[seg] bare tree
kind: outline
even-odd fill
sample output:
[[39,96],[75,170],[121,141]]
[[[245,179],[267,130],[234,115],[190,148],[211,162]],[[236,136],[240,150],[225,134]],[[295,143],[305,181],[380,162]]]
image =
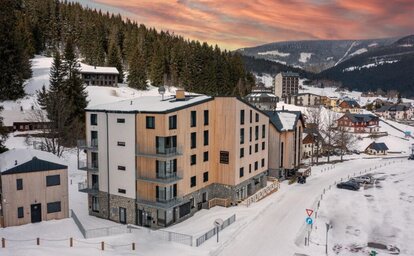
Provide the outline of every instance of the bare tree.
[[337,130],[336,129],[336,125],[337,115],[335,112],[331,111],[327,111],[325,115],[323,117],[323,122],[321,131],[324,137],[324,146],[327,152],[327,158],[328,164],[330,161],[330,156],[332,152],[335,147],[335,139]]
[[343,160],[343,156],[345,153],[345,152],[354,147],[357,141],[357,137],[348,132],[343,129],[338,129],[335,136],[334,141],[335,147],[339,149],[340,150],[341,160],[342,162]]
[[[319,132],[322,128],[321,115],[322,117],[322,106],[318,106],[316,107],[307,107],[306,112],[305,116],[306,116],[307,129],[310,133],[313,139],[312,144],[311,162],[313,165],[314,161],[315,156],[316,158],[316,163],[320,162],[319,161],[319,157],[320,153],[319,151],[322,137],[319,136]],[[315,152],[313,152],[315,144],[317,145],[316,149],[316,154],[314,154]]]

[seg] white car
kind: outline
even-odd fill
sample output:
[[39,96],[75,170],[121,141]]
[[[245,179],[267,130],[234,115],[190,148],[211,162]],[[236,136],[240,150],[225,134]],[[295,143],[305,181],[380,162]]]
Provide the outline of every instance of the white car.
[[356,182],[364,184],[368,184],[372,182],[372,181],[371,177],[367,176],[361,176],[359,177],[355,177],[350,180],[352,180]]

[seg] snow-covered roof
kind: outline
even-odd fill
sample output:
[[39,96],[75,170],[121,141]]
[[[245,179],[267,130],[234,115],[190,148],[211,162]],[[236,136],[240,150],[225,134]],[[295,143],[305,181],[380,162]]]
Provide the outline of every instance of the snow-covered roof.
[[3,117],[3,122],[4,126],[9,127],[13,126],[13,123],[20,122],[38,122],[34,120],[36,119],[36,114],[35,110],[23,110],[23,111],[15,109],[4,109],[4,110],[0,112],[0,116]]
[[119,72],[116,67],[108,67],[96,66],[92,66],[82,63],[80,63],[80,72],[83,73],[88,73],[107,74],[114,74],[118,75],[119,73]]
[[204,95],[186,95],[186,100],[178,100],[174,97],[168,97],[162,100],[161,96],[145,96],[111,103],[92,106],[86,108],[87,111],[97,111],[120,112],[164,112],[171,111],[178,108],[187,107],[196,104],[211,100],[212,97]]
[[[61,159],[54,154],[38,150],[30,149],[26,149],[21,148],[17,149],[12,149],[1,154],[0,155],[0,172],[4,172],[12,168],[14,168],[30,161],[35,157],[38,159],[57,164],[62,165],[66,165],[66,162]],[[17,165],[16,163],[17,160]]]
[[287,130],[291,130],[295,127],[296,121],[296,119],[297,115],[293,113],[287,112],[280,112],[279,115],[280,120],[284,129]]
[[248,98],[258,97],[261,98],[277,98],[274,94],[270,93],[254,93],[256,92],[249,94],[245,97]]
[[302,118],[302,115],[300,111],[289,111],[283,110],[281,111],[264,111],[265,113],[269,118],[271,123],[275,126],[278,131],[291,131],[295,129],[297,124],[298,120]]

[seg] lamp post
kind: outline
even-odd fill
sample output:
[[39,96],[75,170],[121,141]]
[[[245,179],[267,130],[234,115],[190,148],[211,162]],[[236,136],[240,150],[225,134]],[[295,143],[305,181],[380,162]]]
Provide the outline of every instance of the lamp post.
[[332,227],[329,223],[326,223],[326,241],[325,252],[327,256],[328,254],[328,235],[329,229],[333,228]]

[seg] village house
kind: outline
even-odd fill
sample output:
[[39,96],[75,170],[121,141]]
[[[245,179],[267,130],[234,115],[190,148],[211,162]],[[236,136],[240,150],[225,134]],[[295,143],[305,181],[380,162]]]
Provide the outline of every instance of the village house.
[[284,99],[285,97],[298,94],[299,90],[299,75],[298,73],[290,72],[281,72],[276,75],[274,79],[274,94],[280,99]]
[[50,153],[36,150],[26,149],[12,149],[1,154],[0,155],[0,227],[6,227],[20,225],[55,219],[67,218],[69,216],[68,199],[68,183],[67,166],[56,156]]
[[379,132],[379,119],[377,116],[370,114],[354,114],[347,112],[341,117],[336,121],[338,129],[343,130],[354,133],[375,133]]
[[249,94],[245,97],[246,101],[258,108],[262,110],[271,110],[276,109],[278,98],[272,93],[272,89],[271,88],[267,88],[263,85],[260,85],[253,88],[252,89],[251,93]]
[[279,179],[283,179],[291,177],[295,175],[301,164],[302,155],[301,151],[302,147],[302,140],[304,124],[303,116],[300,111],[287,111],[284,110],[280,111],[268,111],[264,112],[270,117],[269,136],[269,152],[268,160],[269,176],[275,177]]
[[111,86],[115,87],[118,85],[118,81],[119,71],[114,67],[108,67],[92,66],[82,63],[80,65],[80,70],[81,76],[84,82],[88,87],[89,85],[96,86]]
[[333,97],[323,96],[322,101],[323,99],[323,104],[326,108],[330,109],[334,108],[338,105],[338,101],[339,101],[338,97]]
[[304,131],[303,135],[302,146],[303,158],[308,158],[314,156],[318,153],[318,154],[322,154],[322,140],[321,136],[318,132],[308,128],[305,128]]
[[382,143],[372,142],[365,150],[366,153],[372,155],[385,155],[387,154],[389,149],[388,148],[385,143]]
[[410,120],[413,118],[414,112],[414,108],[410,105],[412,104],[398,104],[394,105],[385,105],[375,111],[376,114],[384,118],[394,120],[401,121],[406,120]]
[[348,112],[356,114],[361,113],[362,113],[362,111],[361,107],[356,100],[350,99],[344,99],[340,101],[339,101],[338,105],[332,109],[336,112],[343,112],[341,113]]
[[27,109],[21,108],[3,109],[1,115],[3,118],[3,126],[7,132],[22,131],[27,131],[44,129],[49,126],[50,122],[44,117],[47,120],[39,120],[37,112],[42,110],[34,110],[33,108]]
[[79,149],[86,151],[87,158],[86,162],[79,160],[79,168],[87,172],[87,180],[79,184],[79,190],[88,194],[89,214],[122,223],[129,223],[154,228],[164,227],[181,221],[189,217],[199,210],[208,208],[218,204],[225,206],[234,205],[266,186],[268,165],[268,136],[269,118],[258,109],[236,97],[213,97],[202,95],[185,95],[184,91],[177,90],[176,95],[163,99],[159,96],[148,96],[86,108],[86,141],[79,142]]
[[286,96],[285,101],[285,103],[289,104],[293,104],[299,106],[318,106],[322,104],[323,104],[323,100],[322,96],[316,94],[310,93],[299,93],[295,95]]

